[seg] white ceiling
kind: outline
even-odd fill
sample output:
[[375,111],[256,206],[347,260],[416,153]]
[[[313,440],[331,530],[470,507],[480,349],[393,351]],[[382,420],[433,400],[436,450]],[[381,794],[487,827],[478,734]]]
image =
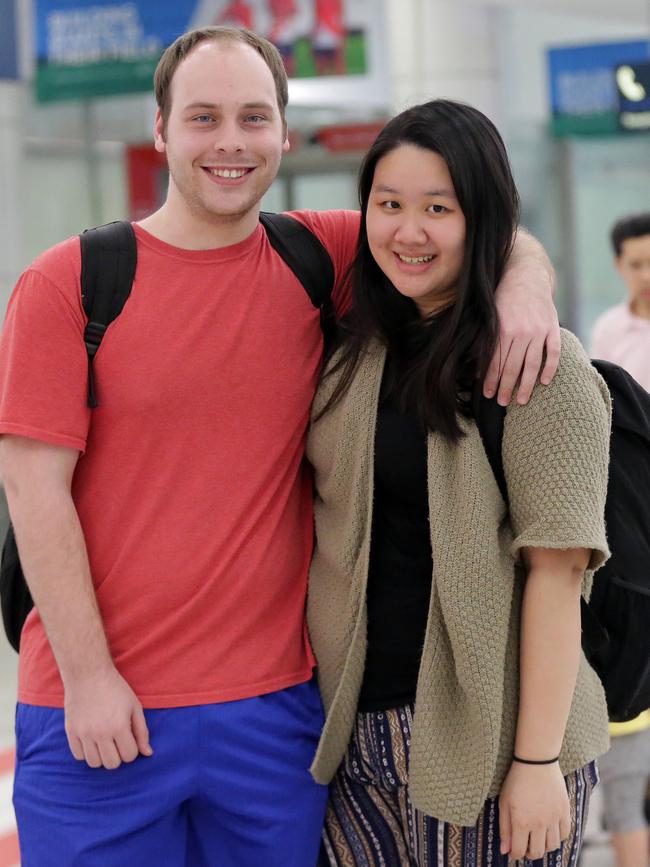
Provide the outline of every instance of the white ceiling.
[[609,18],[614,17],[637,23],[646,24],[650,32],[650,0],[618,0],[614,3],[610,0],[464,0],[470,4],[488,6],[502,6],[535,8],[541,11],[574,14],[583,14],[587,16],[600,15]]

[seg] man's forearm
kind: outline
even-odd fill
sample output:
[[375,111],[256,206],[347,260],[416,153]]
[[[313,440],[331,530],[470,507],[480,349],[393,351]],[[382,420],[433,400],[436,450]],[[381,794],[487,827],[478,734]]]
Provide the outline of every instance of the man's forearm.
[[7,484],[7,495],[24,573],[31,593],[44,625],[64,683],[71,680],[81,680],[111,666],[112,662],[91,578],[85,542],[73,500],[67,491],[25,493]]
[[555,270],[542,244],[531,234],[521,226],[517,228],[512,250],[506,266],[506,272],[515,271],[522,265],[526,270],[528,277],[536,265],[539,270],[539,279],[548,281],[549,291],[554,295],[556,284]]
[[484,393],[488,398],[498,394],[499,404],[506,406],[511,400],[515,387],[517,387],[517,402],[526,404],[538,379],[545,385],[551,381],[557,369],[560,353],[560,334],[556,310],[553,304],[555,277],[552,265],[542,245],[521,227],[516,234],[512,250],[495,293],[495,298],[499,321],[499,339],[484,381]]

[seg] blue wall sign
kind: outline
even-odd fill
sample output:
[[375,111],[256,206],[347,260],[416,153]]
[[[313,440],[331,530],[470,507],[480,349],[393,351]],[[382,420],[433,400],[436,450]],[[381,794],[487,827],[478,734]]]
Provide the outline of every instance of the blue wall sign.
[[619,116],[620,96],[616,78],[616,71],[620,66],[650,60],[650,44],[646,41],[631,41],[629,42],[596,44],[553,48],[547,51],[550,86],[550,98],[552,114],[552,130],[556,135],[617,133],[620,129]]

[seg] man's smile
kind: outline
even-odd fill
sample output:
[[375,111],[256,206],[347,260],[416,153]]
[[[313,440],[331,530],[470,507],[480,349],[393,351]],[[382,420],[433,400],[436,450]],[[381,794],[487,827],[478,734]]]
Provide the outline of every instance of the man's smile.
[[255,167],[224,167],[202,166],[204,172],[219,182],[226,181],[230,183],[238,181],[247,176],[254,171]]

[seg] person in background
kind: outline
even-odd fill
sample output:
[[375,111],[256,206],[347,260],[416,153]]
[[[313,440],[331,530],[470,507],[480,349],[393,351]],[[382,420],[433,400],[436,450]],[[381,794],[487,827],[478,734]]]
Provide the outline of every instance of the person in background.
[[611,234],[615,265],[627,288],[627,297],[625,301],[602,314],[595,323],[592,334],[590,350],[592,357],[611,361],[626,369],[646,390],[650,390],[650,211],[624,217],[613,226]]
[[[311,474],[303,459],[309,412],[320,370],[323,343],[319,315],[294,275],[272,247],[259,221],[260,201],[274,180],[289,144],[286,125],[287,77],[276,47],[248,30],[211,26],[184,34],[163,53],[156,72],[155,148],[168,160],[170,177],[166,200],[159,210],[135,225],[138,264],[132,292],[119,319],[111,325],[95,360],[101,406],[89,411],[78,236],[43,253],[22,275],[9,303],[0,346],[0,462],[23,569],[35,603],[21,635],[15,800],[23,867],[122,867],[127,864],[180,867],[310,867],[316,861],[327,794],[307,773],[324,720],[305,623],[305,600],[313,531]],[[497,298],[504,308],[502,337],[484,386],[506,403],[521,373],[519,400],[526,400],[541,369],[544,381],[552,379],[560,349],[545,254],[536,241],[520,232]],[[334,263],[333,301],[340,314],[350,305],[346,279],[360,225],[357,211],[296,213],[325,245]]]
[[646,710],[636,718],[626,723],[610,723],[609,729],[611,740],[610,750],[599,761],[603,798],[603,825],[611,835],[617,867],[647,867],[650,862],[650,830],[645,808],[645,804],[650,777],[650,710]]
[[316,543],[309,581],[307,617],[327,719],[311,772],[317,781],[331,784],[320,865],[335,867],[434,867],[494,865],[525,858],[555,865],[576,863],[591,791],[596,781],[595,759],[607,749],[607,708],[601,683],[581,651],[580,596],[590,591],[592,573],[608,556],[604,522],[611,408],[608,390],[574,335],[563,331],[559,370],[549,388],[536,388],[528,405],[510,404],[504,420],[502,448],[509,509],[502,499],[473,415],[473,399],[498,339],[494,290],[506,262],[518,216],[518,196],[502,140],[492,123],[475,108],[444,99],[407,109],[387,124],[364,159],[359,181],[362,221],[352,278],[352,311],[345,321],[341,346],[328,363],[315,398],[306,454],[314,469]]
[[[625,369],[644,387],[650,391],[650,212],[623,217],[611,229],[611,239],[617,269],[627,287],[626,301],[603,313],[594,326],[590,349],[592,357],[612,361]],[[617,867],[647,867],[650,862],[650,829],[644,807],[650,776],[650,709],[628,723],[610,723],[611,748],[600,760],[603,800],[603,824],[611,834]]]

